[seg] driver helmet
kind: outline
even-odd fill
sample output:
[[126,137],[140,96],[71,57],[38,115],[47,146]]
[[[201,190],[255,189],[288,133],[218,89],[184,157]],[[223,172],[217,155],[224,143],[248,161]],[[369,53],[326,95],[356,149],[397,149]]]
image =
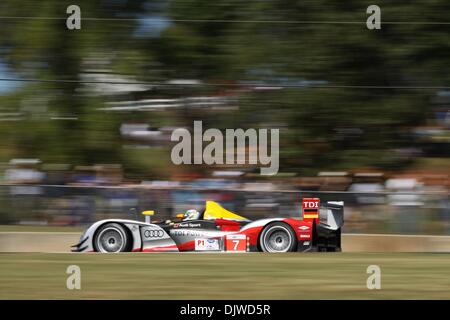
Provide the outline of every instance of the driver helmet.
[[191,209],[186,211],[184,216],[184,220],[196,220],[200,218],[200,212],[194,209]]

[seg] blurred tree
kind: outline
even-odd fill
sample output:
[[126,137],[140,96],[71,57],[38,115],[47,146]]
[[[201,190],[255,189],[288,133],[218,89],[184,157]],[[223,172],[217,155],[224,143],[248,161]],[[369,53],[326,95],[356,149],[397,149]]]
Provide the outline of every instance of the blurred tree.
[[366,9],[370,2],[317,0],[311,1],[254,1],[248,2],[225,0],[212,1],[200,0],[173,0],[170,6],[170,17],[176,21],[162,35],[158,50],[161,63],[171,66],[174,74],[197,77],[205,81],[230,80],[252,80],[258,84],[295,86],[304,80],[326,81],[325,86],[336,87],[324,89],[311,88],[307,85],[268,92],[252,93],[251,97],[241,98],[241,111],[232,118],[231,126],[260,126],[264,124],[286,124],[288,130],[281,136],[282,166],[286,169],[307,172],[311,169],[351,168],[355,166],[393,166],[402,164],[403,160],[394,154],[394,149],[414,146],[410,136],[405,134],[410,127],[423,122],[431,107],[430,100],[437,90],[409,89],[405,90],[397,87],[444,86],[449,83],[449,72],[441,72],[447,69],[450,61],[449,25],[430,25],[426,22],[446,21],[449,4],[442,0],[397,4],[385,1],[377,3],[382,8],[382,21],[397,21],[401,24],[382,24],[382,30],[367,30],[365,23],[367,18]]
[[[432,106],[430,100],[437,92],[432,89],[401,89],[405,87],[447,86],[450,81],[450,41],[448,24],[426,24],[430,22],[447,22],[450,4],[444,0],[418,1],[399,4],[384,0],[376,3],[382,9],[382,30],[366,29],[367,9],[371,1],[290,0],[242,1],[238,0],[104,1],[79,0],[83,17],[110,18],[142,18],[142,20],[84,20],[80,31],[67,31],[64,20],[40,19],[1,19],[0,38],[1,59],[21,76],[28,78],[78,80],[87,67],[86,62],[91,60],[100,61],[116,72],[147,81],[165,81],[175,79],[195,79],[210,83],[227,83],[239,86],[206,87],[195,93],[190,88],[149,94],[158,97],[184,97],[196,94],[220,94],[224,92],[239,95],[239,111],[216,117],[188,110],[162,115],[124,114],[113,116],[97,110],[105,102],[103,97],[88,97],[82,94],[84,86],[77,82],[61,83],[36,83],[25,85],[2,99],[2,107],[24,111],[24,105],[44,104],[46,114],[69,115],[78,120],[53,121],[49,119],[37,121],[38,114],[22,122],[9,123],[0,128],[5,137],[0,150],[5,157],[16,155],[39,157],[47,161],[67,161],[73,163],[114,162],[121,161],[130,170],[143,164],[146,155],[121,151],[118,128],[121,122],[132,119],[158,122],[170,125],[190,125],[194,119],[207,118],[210,128],[281,126],[281,169],[308,173],[323,169],[343,169],[358,166],[396,166],[405,164],[393,150],[415,145],[407,130],[424,121]],[[64,17],[66,8],[72,1],[19,1],[5,0],[0,3],[1,16]],[[238,90],[243,82],[283,88],[279,90]],[[319,81],[328,88],[313,88],[310,81]],[[142,28],[145,21],[149,22],[150,29]],[[165,170],[156,166],[159,173]],[[145,95],[126,98],[149,97]]]
[[[38,157],[45,161],[54,162],[67,162],[75,164],[89,164],[101,162],[120,162],[119,125],[117,119],[97,110],[103,106],[103,99],[89,97],[81,92],[86,86],[80,82],[82,73],[88,72],[87,65],[90,59],[98,59],[97,69],[103,64],[108,65],[109,60],[122,51],[131,50],[129,40],[138,22],[129,21],[125,24],[120,24],[107,20],[82,20],[89,17],[104,18],[114,17],[119,13],[125,17],[134,17],[140,12],[145,1],[136,0],[131,3],[120,1],[93,1],[83,0],[76,2],[81,8],[81,30],[68,30],[66,26],[66,9],[73,1],[50,0],[46,1],[7,1],[0,2],[0,11],[4,17],[24,17],[11,19],[1,19],[0,38],[0,46],[3,53],[1,59],[10,65],[19,77],[54,80],[59,79],[61,83],[23,83],[14,95],[15,104],[9,104],[8,108],[24,113],[24,120],[3,128],[11,136],[15,144],[14,156],[31,157]],[[7,105],[5,98],[2,108]],[[44,107],[39,110],[38,105]]]

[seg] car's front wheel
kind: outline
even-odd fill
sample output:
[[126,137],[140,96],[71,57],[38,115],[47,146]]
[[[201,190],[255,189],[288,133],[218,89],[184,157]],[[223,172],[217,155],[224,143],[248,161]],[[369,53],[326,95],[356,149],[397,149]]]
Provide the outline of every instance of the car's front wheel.
[[125,228],[121,225],[117,223],[107,223],[99,228],[96,233],[94,241],[94,248],[96,252],[111,253],[120,252],[124,252],[129,251],[131,244],[131,240],[129,234]]
[[261,234],[260,239],[260,247],[262,251],[276,253],[296,251],[295,250],[297,246],[297,241],[296,236],[294,232],[290,226],[285,223],[281,222],[276,222],[270,224],[264,228]]

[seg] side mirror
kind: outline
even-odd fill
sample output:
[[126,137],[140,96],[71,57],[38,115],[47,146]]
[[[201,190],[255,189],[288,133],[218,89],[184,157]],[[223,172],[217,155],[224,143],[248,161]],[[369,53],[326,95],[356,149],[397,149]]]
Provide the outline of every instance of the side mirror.
[[155,212],[152,210],[146,210],[148,211],[143,211],[142,214],[145,215],[145,222],[147,223],[151,223],[151,216],[154,215]]

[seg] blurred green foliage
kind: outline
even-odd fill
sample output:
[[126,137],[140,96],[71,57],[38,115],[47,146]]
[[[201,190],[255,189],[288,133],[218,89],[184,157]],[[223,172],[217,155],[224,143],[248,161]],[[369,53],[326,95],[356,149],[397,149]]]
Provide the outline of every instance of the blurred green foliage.
[[[99,110],[110,97],[81,94],[83,83],[23,83],[19,88],[0,97],[1,112],[27,111],[30,115],[23,121],[1,122],[0,156],[2,161],[15,157],[33,157],[48,162],[63,162],[77,164],[108,162],[123,163],[129,172],[146,172],[164,176],[163,156],[149,152],[148,165],[143,164],[141,153],[123,150],[119,129],[121,123],[136,120],[145,121],[153,127],[164,125],[191,125],[193,120],[207,119],[208,126],[222,128],[281,126],[281,169],[307,173],[324,168],[336,169],[363,166],[396,167],[406,163],[391,154],[393,149],[413,146],[414,142],[408,134],[410,128],[425,122],[433,107],[432,100],[438,90],[355,88],[351,86],[418,87],[444,86],[450,82],[450,25],[417,22],[447,22],[450,2],[443,0],[405,2],[377,1],[382,11],[382,30],[367,30],[365,23],[367,18],[366,9],[372,1],[288,0],[246,1],[229,0],[115,1],[76,1],[82,11],[82,18],[113,18],[130,20],[82,20],[82,30],[68,31],[65,25],[66,9],[73,1],[57,0],[52,1],[4,0],[0,3],[1,17],[60,17],[64,19],[0,19],[0,63],[6,63],[14,73],[24,78],[80,80],[80,74],[86,71],[86,59],[98,59],[98,66],[142,81],[159,83],[173,79],[196,79],[209,83],[236,84],[240,81],[255,81],[269,85],[281,78],[287,85],[303,80],[326,81],[327,86],[350,86],[336,88],[299,87],[235,93],[236,86],[201,87],[195,94],[212,95],[226,91],[239,95],[239,111],[217,116],[196,112],[164,113],[112,114]],[[188,97],[194,94],[189,88],[146,94],[146,98]],[[47,114],[74,115],[79,120],[53,121]],[[166,25],[156,32],[150,18],[166,21]],[[46,105],[42,115],[38,111],[39,101]],[[135,93],[123,98],[138,99],[143,97]],[[144,19],[150,19],[150,27],[142,28]],[[328,23],[294,23],[298,21],[323,22]]]

